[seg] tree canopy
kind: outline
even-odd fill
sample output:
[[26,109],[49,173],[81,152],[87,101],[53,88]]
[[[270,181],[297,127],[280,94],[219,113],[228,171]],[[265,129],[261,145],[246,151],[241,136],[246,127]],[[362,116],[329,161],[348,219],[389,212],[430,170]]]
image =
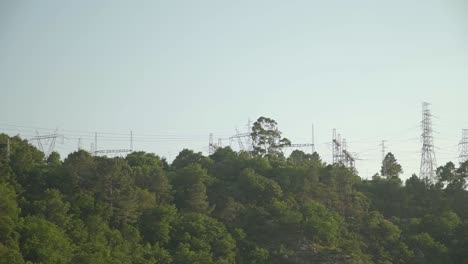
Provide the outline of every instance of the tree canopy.
[[383,176],[387,178],[398,178],[400,174],[404,173],[400,164],[399,165],[394,155],[390,152],[388,153],[387,153],[382,163],[381,174]]
[[229,148],[218,148],[210,157],[187,149],[182,150],[171,164],[153,153],[134,152],[124,157],[107,157],[93,156],[82,150],[70,154],[62,160],[56,152],[47,157],[22,138],[0,135],[0,141],[9,138],[11,145],[10,157],[0,150],[0,263],[133,263],[138,264],[217,263],[468,263],[468,193],[466,189],[468,162],[457,165],[450,162],[437,169],[438,180],[432,184],[427,184],[415,175],[404,182],[399,179],[402,169],[391,152],[386,155],[380,177],[367,180],[360,178],[355,171],[340,165],[326,164],[317,153],[311,154],[296,150],[285,158],[280,149],[291,142],[282,137],[274,120],[262,117],[257,120],[252,131],[255,153],[236,152]]
[[253,125],[251,135],[253,142],[253,149],[255,154],[260,155],[282,155],[281,147],[292,145],[288,138],[281,137],[281,133],[277,126],[276,121],[270,118],[264,117],[260,117]]

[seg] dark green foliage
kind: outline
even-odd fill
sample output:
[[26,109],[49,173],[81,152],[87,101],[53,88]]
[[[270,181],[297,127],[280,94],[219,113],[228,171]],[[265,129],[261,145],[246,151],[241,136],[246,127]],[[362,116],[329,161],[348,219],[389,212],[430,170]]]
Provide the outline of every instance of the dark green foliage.
[[177,217],[173,227],[174,229],[171,236],[170,247],[174,249],[175,254],[174,259],[176,263],[235,263],[235,249],[236,245],[235,241],[227,231],[224,225],[220,222],[206,215],[195,213],[183,213]]
[[170,234],[172,227],[174,221],[177,214],[177,209],[173,206],[169,206],[163,205],[158,207],[150,209],[144,212],[141,216],[139,220],[139,228],[143,235],[144,240],[153,244],[158,243],[162,245],[166,245],[170,239]]
[[381,174],[383,177],[390,178],[398,178],[401,173],[403,173],[403,171],[401,165],[397,163],[397,161],[394,155],[390,152],[385,156],[383,161],[382,163]]
[[128,223],[135,223],[138,215],[137,206],[137,190],[134,183],[134,179],[131,174],[131,169],[125,161],[124,159],[118,158],[111,159],[105,158],[99,158],[97,170],[98,180],[97,182],[100,192],[96,192],[95,198],[110,212],[112,226],[117,227],[121,227]]
[[64,201],[63,196],[58,190],[52,189],[47,189],[41,200],[33,201],[31,205],[31,210],[32,214],[39,216],[63,228],[67,227],[71,217],[68,213],[70,207],[69,203]]
[[72,245],[70,240],[60,228],[52,223],[40,217],[31,216],[24,219],[24,223],[21,229],[21,241],[20,245],[22,254],[25,260],[35,263],[50,263],[54,264],[69,263],[72,257]]
[[343,220],[338,214],[334,212],[330,212],[329,210],[319,203],[314,201],[311,201],[304,205],[302,210],[304,217],[303,224],[304,235],[312,241],[325,246],[336,246],[337,242],[340,237],[340,233],[343,225]]
[[12,186],[0,180],[0,264],[15,263],[23,263],[23,259],[19,250],[18,238],[19,238],[18,230],[19,214],[20,210],[16,202],[17,196]]
[[175,195],[174,202],[177,207],[183,210],[202,213],[206,213],[210,210],[208,202],[208,198],[206,192],[206,185],[210,183],[210,177],[205,169],[203,169],[201,165],[197,163],[192,163],[178,170],[171,176],[171,182],[175,191]]
[[415,254],[414,263],[449,263],[448,250],[446,246],[439,242],[435,240],[427,233],[419,233],[421,234],[414,235],[410,237],[408,243],[413,249]]
[[264,117],[260,117],[253,125],[251,135],[253,142],[254,153],[258,155],[268,155],[273,156],[282,155],[281,147],[288,146],[292,143],[286,138],[281,138],[281,133],[277,127],[276,121],[270,118]]
[[196,263],[204,264],[303,263],[468,263],[468,194],[466,187],[468,161],[458,166],[450,162],[438,169],[438,182],[427,184],[415,175],[403,183],[398,177],[401,169],[392,154],[387,155],[385,177],[376,176],[371,180],[362,180],[354,171],[342,166],[325,164],[317,153],[309,154],[296,150],[286,159],[277,147],[288,143],[281,135],[274,120],[262,118],[257,121],[253,131],[256,153],[236,152],[229,148],[220,148],[209,157],[184,149],[171,164],[151,153],[135,152],[124,158],[95,157],[84,151],[70,153],[63,162],[56,152],[47,157],[19,137],[11,137],[11,159],[7,159],[1,145],[8,137],[0,134],[0,263],[78,263],[93,264],[110,263],[163,264]]
[[17,199],[16,194],[13,188],[8,184],[4,182],[0,181],[0,243],[7,243],[12,240],[14,240],[15,234],[15,225],[17,224],[19,217],[19,209],[16,200]]
[[158,157],[153,154],[141,152],[133,152],[126,157],[127,162],[132,169],[136,185],[141,188],[146,189],[151,192],[155,194],[155,198],[157,203],[161,203],[170,202],[172,198],[171,191],[171,187],[168,179],[164,170],[164,165],[162,161]]
[[213,163],[212,160],[207,157],[203,156],[201,152],[195,153],[194,151],[187,149],[183,149],[178,155],[170,166],[172,170],[182,169],[183,168],[190,165],[195,163],[200,164],[203,168],[207,169],[211,167],[212,163]]

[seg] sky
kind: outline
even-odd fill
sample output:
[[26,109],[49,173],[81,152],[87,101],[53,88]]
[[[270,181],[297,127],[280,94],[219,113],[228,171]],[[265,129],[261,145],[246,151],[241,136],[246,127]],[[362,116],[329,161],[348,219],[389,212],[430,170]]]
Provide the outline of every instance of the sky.
[[94,140],[94,132],[98,132],[98,149],[114,149],[129,148],[129,132],[133,132],[133,149],[156,153],[171,160],[185,147],[208,153],[208,133],[222,139],[222,145],[237,144],[227,139],[238,131],[245,134],[249,119],[254,121],[261,116],[273,118],[285,137],[296,143],[311,143],[311,125],[314,124],[316,150],[326,162],[331,163],[331,140],[334,127],[348,141],[348,151],[355,153],[357,169],[361,177],[368,178],[380,170],[382,155],[381,141],[386,140],[386,152],[391,151],[403,167],[405,179],[420,170],[421,102],[431,102],[437,164],[442,165],[450,160],[457,162],[461,130],[468,127],[468,3],[464,0],[377,1],[373,0],[337,1],[116,1],[19,1],[7,0],[0,3],[0,132],[27,138],[54,133],[55,129],[64,137],[56,142],[55,149],[64,156],[79,147],[89,150]]

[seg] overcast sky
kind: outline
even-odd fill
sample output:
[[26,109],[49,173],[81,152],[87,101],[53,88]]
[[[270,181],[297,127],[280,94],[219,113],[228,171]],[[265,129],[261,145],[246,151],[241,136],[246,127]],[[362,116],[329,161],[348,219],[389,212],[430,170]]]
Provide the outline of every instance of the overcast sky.
[[387,151],[393,152],[405,171],[404,178],[419,172],[421,104],[424,100],[432,104],[437,162],[442,165],[449,160],[457,161],[461,128],[468,128],[468,2],[464,0],[324,1],[107,1],[7,1],[0,1],[0,132],[31,137],[37,132],[47,134],[57,127],[66,139],[57,141],[56,148],[63,154],[77,149],[79,137],[83,148],[89,149],[94,137],[92,132],[99,131],[98,149],[129,148],[129,130],[134,132],[134,149],[152,152],[173,159],[182,148],[186,147],[206,153],[209,133],[222,138],[245,131],[248,119],[254,120],[263,115],[275,119],[284,135],[294,143],[311,143],[311,124],[315,124],[316,148],[326,162],[331,162],[331,129],[336,128],[348,142],[348,149],[359,157],[357,168],[362,177],[369,177],[380,169],[381,154],[380,141],[386,139]]

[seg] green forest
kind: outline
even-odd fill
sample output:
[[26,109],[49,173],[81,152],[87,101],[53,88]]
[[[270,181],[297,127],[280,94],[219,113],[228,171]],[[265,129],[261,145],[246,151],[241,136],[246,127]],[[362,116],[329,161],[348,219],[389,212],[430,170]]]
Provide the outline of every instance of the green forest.
[[310,154],[296,149],[287,158],[280,149],[292,143],[283,137],[274,119],[261,117],[252,126],[253,152],[237,152],[228,147],[219,148],[210,156],[184,148],[171,163],[154,153],[133,152],[123,157],[96,156],[83,150],[74,152],[63,158],[56,152],[47,157],[25,139],[0,133],[0,264],[38,263],[49,264],[60,263],[113,263],[162,263],[224,264],[235,263],[259,264],[264,263],[468,263],[468,193],[466,189],[468,162],[457,164],[450,162],[437,169],[437,181],[423,181],[415,175],[403,182],[400,178],[403,168],[398,163],[398,158],[389,152],[383,161],[382,170],[369,180],[361,178],[356,171],[341,164],[326,164],[317,153]]

